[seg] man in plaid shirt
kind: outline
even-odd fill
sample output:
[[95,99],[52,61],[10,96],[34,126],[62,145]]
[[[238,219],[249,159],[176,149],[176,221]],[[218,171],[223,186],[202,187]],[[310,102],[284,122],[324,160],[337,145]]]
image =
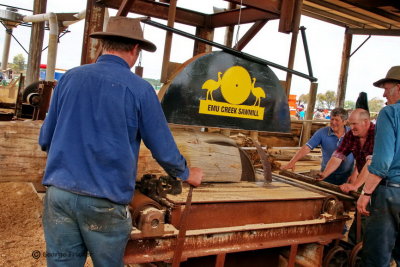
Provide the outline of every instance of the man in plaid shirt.
[[[351,153],[353,154],[356,161],[356,167],[355,171],[347,183],[342,185],[341,188],[344,192],[355,191],[364,183],[367,173],[362,171],[373,151],[374,141],[375,125],[370,122],[370,117],[368,111],[359,108],[353,111],[349,117],[349,121],[351,129],[345,136],[341,144],[335,152],[334,152],[325,169],[320,175],[319,180],[323,180],[339,167],[342,161]],[[364,175],[358,175],[362,173]]]

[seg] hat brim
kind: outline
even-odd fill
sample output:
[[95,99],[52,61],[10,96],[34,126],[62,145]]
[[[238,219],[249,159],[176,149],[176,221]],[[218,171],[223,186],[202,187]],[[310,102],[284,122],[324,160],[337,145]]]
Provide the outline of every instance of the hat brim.
[[133,38],[130,36],[112,33],[100,32],[94,32],[89,35],[90,37],[98,39],[111,39],[114,37],[124,38],[132,40],[134,40],[140,43],[141,50],[142,49],[151,52],[155,52],[156,50],[156,46],[151,42],[145,39]]
[[387,82],[393,82],[400,83],[400,80],[396,79],[388,78],[384,78],[382,79],[381,79],[373,83],[374,86],[380,88],[382,88],[382,85]]

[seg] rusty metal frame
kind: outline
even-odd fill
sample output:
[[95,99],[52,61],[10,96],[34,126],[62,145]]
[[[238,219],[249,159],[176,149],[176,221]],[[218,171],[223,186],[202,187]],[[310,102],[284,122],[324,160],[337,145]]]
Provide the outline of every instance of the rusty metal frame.
[[[342,237],[341,233],[346,219],[344,219],[318,224],[308,224],[271,228],[229,232],[210,234],[204,234],[190,235],[192,231],[187,232],[182,258],[188,258],[229,253],[287,246],[296,246],[300,244],[314,243],[327,244],[333,240]],[[126,264],[137,263],[143,263],[163,261],[171,261],[176,241],[175,235],[167,237],[152,239],[135,239],[129,240],[125,252],[124,261]],[[296,253],[296,247],[292,247],[292,258]],[[223,261],[220,255],[219,264]]]

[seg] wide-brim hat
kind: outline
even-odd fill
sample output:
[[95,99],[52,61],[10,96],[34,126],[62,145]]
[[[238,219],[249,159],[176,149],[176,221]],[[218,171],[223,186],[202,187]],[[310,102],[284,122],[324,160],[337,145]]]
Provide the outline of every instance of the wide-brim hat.
[[396,82],[400,83],[400,66],[394,66],[390,68],[390,69],[387,73],[386,77],[377,81],[373,83],[374,86],[379,87],[381,88],[384,83],[389,82]]
[[125,38],[137,41],[142,49],[147,51],[152,52],[156,51],[156,46],[151,42],[145,39],[144,38],[143,33],[140,22],[142,20],[139,18],[131,18],[120,16],[116,16],[114,17],[110,17],[107,24],[105,31],[101,32],[95,32],[90,34],[90,37],[100,39],[111,39],[114,37],[118,37]]

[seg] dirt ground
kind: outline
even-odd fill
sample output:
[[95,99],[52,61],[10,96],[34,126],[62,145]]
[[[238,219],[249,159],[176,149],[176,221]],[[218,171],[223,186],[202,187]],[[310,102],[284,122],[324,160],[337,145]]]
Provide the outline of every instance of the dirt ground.
[[42,202],[30,183],[0,183],[0,197],[1,201],[0,210],[0,238],[1,242],[0,251],[0,266],[46,266],[46,260],[42,255],[45,250],[45,244],[41,220],[42,212]]
[[[20,183],[0,183],[0,241],[0,266],[5,266],[10,267],[14,266],[18,267],[23,266],[46,266],[46,258],[42,255],[46,252],[45,243],[42,225],[42,201],[34,189],[31,183]],[[86,267],[92,266],[90,259],[87,260]]]

